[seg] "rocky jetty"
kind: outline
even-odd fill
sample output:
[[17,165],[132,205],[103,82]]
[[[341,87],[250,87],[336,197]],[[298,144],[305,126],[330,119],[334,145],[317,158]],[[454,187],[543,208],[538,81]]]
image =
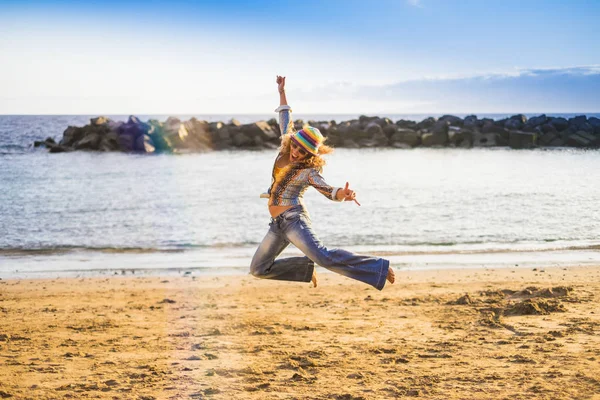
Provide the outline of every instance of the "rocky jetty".
[[[338,147],[355,148],[385,147],[402,148],[429,147],[436,148],[443,147],[462,148],[503,146],[518,149],[528,149],[540,147],[565,147],[600,148],[600,119],[583,115],[568,119],[543,115],[530,118],[520,114],[503,119],[496,120],[485,118],[479,119],[474,115],[461,118],[447,114],[439,118],[430,117],[419,122],[407,120],[392,121],[388,118],[361,116],[357,119],[337,123],[333,121],[294,121],[295,128],[300,129],[307,124],[316,127],[328,138],[328,144]],[[167,152],[201,152],[230,149],[250,149],[277,148],[279,143],[279,127],[276,119],[245,124],[233,119],[228,122],[209,122],[193,118],[185,122],[170,116],[164,123],[157,120],[142,121],[131,115],[126,122],[116,122],[105,117],[92,118],[89,125],[82,127],[69,126],[63,133],[63,137],[58,144],[51,138],[33,144],[37,146],[45,146],[51,152],[63,152],[76,150],[97,151],[114,151],[144,153]]]

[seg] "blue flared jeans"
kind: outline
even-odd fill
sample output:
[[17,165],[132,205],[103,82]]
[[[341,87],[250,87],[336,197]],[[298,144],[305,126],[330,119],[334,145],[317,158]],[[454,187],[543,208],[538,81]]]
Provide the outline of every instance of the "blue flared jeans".
[[[313,274],[315,264],[337,273],[368,284],[380,290],[384,287],[389,267],[389,260],[371,256],[359,255],[340,249],[329,249],[322,244],[312,230],[310,217],[302,205],[297,205],[288,209],[275,218],[271,219],[270,228],[253,257],[250,268],[252,275],[259,278],[292,281],[310,282]],[[277,256],[291,243],[307,256],[303,257],[291,257],[276,260]]]

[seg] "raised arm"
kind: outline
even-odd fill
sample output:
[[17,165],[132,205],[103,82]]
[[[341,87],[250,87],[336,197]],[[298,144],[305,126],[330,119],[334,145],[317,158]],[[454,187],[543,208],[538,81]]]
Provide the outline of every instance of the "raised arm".
[[279,113],[279,125],[282,138],[285,134],[293,132],[293,123],[291,119],[291,107],[287,103],[286,95],[285,90],[285,77],[277,76],[276,80],[280,97],[280,106],[274,111]]

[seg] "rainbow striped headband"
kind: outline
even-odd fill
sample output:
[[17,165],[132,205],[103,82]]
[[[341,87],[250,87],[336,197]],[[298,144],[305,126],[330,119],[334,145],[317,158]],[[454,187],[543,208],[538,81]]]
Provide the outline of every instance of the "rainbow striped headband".
[[324,138],[320,131],[316,128],[309,126],[298,131],[292,135],[292,139],[310,153],[314,155],[318,155],[318,149],[321,144],[324,140]]

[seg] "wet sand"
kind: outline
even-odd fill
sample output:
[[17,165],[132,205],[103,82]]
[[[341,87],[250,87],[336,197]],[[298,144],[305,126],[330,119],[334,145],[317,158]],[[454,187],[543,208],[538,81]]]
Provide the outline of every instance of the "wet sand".
[[125,277],[40,280],[0,280],[0,399],[86,399],[380,399],[403,398],[450,399],[600,399],[600,267],[524,269],[516,269],[397,272],[397,282],[379,291],[334,274],[321,274],[318,289],[302,284],[260,280],[250,277]]

